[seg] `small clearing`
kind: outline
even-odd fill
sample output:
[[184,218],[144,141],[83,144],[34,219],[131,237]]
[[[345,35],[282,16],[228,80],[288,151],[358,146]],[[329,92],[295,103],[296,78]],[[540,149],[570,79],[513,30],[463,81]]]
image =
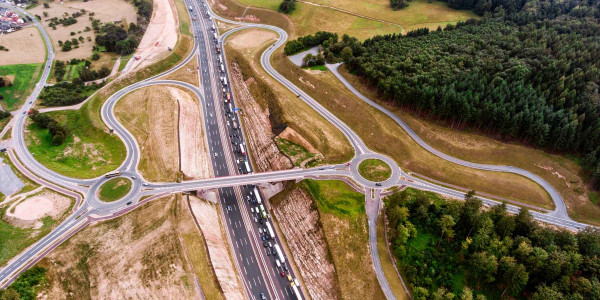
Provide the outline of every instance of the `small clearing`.
[[8,34],[0,35],[0,44],[3,45],[9,49],[9,51],[0,51],[0,65],[24,64],[33,63],[39,63],[44,61],[46,52],[44,43],[36,27],[31,26]]
[[283,193],[270,200],[274,208],[273,212],[278,222],[294,260],[302,276],[303,281],[312,299],[339,299],[339,284],[337,280],[335,268],[333,264],[323,230],[320,225],[320,218],[319,213],[313,205],[313,201],[310,195],[300,188],[296,188],[287,193]]
[[175,6],[172,0],[155,0],[153,3],[153,13],[145,33],[134,55],[141,58],[138,60],[134,60],[132,66],[127,70],[130,71],[137,68],[141,69],[154,63],[162,59],[170,53],[169,48],[173,49],[178,39],[178,35],[179,23]]
[[170,88],[169,91],[174,98],[178,100],[179,108],[179,138],[181,161],[181,170],[186,179],[202,179],[209,178],[211,174],[210,161],[207,146],[205,142],[205,130],[203,126],[203,121],[201,107],[198,102],[193,99],[189,93],[184,92],[180,89]]
[[[180,233],[193,234],[192,238],[200,238],[197,231],[189,231],[191,218],[180,196],[170,196],[149,203],[119,218],[89,226],[72,237],[53,251],[37,265],[48,269],[47,275],[48,283],[40,292],[42,299],[64,299],[66,295],[74,299],[170,299],[177,298],[186,299],[197,298],[200,292],[195,284],[197,276],[187,258],[188,249],[187,244],[182,242]],[[207,273],[201,275],[209,279],[213,274]]]
[[214,271],[219,282],[226,299],[243,299],[243,296],[239,280],[229,252],[227,240],[223,229],[220,225],[219,215],[215,206],[203,201],[196,197],[190,196],[189,201],[194,216],[203,233],[210,256]]
[[15,201],[7,210],[2,219],[15,226],[26,228],[31,228],[38,229],[42,227],[44,218],[49,217],[57,221],[68,209],[72,201],[71,199],[61,194],[48,190],[43,190],[43,191],[21,201]]

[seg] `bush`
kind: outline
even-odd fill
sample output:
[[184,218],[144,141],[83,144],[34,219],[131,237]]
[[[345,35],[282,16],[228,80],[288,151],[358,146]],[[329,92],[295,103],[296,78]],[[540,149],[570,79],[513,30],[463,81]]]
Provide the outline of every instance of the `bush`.
[[292,12],[295,8],[295,0],[283,0],[280,5],[279,7],[279,11],[283,13],[288,14]]
[[97,53],[93,53],[92,57],[90,58],[95,61],[99,59],[100,57],[101,56]]

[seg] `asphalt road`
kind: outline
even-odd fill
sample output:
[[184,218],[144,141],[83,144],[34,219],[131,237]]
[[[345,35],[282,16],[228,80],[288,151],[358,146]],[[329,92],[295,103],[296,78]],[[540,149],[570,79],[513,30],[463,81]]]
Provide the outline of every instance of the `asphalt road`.
[[[367,189],[375,187],[375,183],[362,178],[358,173],[357,166],[363,159],[376,158],[386,161],[393,169],[392,177],[377,187],[376,196],[382,190],[390,187],[403,185],[433,192],[456,198],[464,198],[464,193],[425,181],[405,174],[392,159],[369,150],[358,135],[349,127],[307,94],[279,74],[270,64],[270,55],[287,40],[286,32],[274,26],[230,21],[217,16],[200,0],[186,0],[186,7],[192,6],[194,45],[192,53],[172,69],[124,88],[110,97],[102,107],[101,114],[104,121],[123,141],[127,150],[127,157],[118,169],[122,175],[133,182],[131,192],[121,200],[109,203],[99,201],[96,195],[98,187],[108,179],[104,177],[89,179],[76,179],[63,176],[46,168],[36,161],[25,145],[24,130],[25,112],[30,109],[48,78],[53,58],[50,41],[43,27],[35,19],[34,24],[39,27],[48,49],[48,57],[42,77],[31,96],[13,120],[11,152],[23,163],[15,164],[21,172],[63,192],[85,195],[84,201],[78,201],[73,214],[60,224],[50,233],[10,261],[0,272],[0,287],[6,287],[18,274],[32,265],[74,233],[92,222],[120,216],[157,197],[183,191],[203,189],[217,189],[228,238],[235,257],[234,262],[241,276],[247,298],[256,298],[263,292],[270,299],[293,299],[288,281],[278,275],[273,255],[267,255],[258,231],[259,225],[253,220],[256,215],[249,210],[257,206],[251,203],[255,197],[251,192],[254,184],[296,179],[338,176],[350,178]],[[229,110],[229,103],[223,101],[227,92],[232,96],[231,105],[235,108],[235,101],[229,85],[223,84],[221,77],[228,77],[226,62],[222,72],[216,48],[231,33],[251,27],[273,30],[279,35],[279,40],[261,55],[261,64],[267,72],[337,127],[346,137],[355,149],[355,156],[348,165],[336,165],[307,169],[295,169],[273,172],[253,173],[250,158],[238,150],[240,143],[245,144],[244,131],[239,129],[239,120],[236,113]],[[175,85],[193,92],[200,100],[207,135],[206,139],[211,158],[213,178],[175,183],[153,183],[145,181],[137,170],[140,150],[134,137],[115,118],[113,112],[115,103],[130,91],[152,85]],[[444,159],[474,168],[516,173],[531,178],[547,190],[558,204],[556,211],[548,214],[531,211],[534,218],[554,225],[577,230],[588,225],[573,221],[566,214],[562,200],[556,191],[543,180],[537,182],[527,171],[508,166],[492,166],[470,163],[450,157],[428,146],[401,119],[395,119],[422,147]],[[158,78],[177,70],[196,56],[199,65],[200,89],[188,83]],[[242,26],[214,39],[213,18]],[[383,290],[390,299],[389,288],[381,270],[378,255],[372,255],[374,268]],[[367,207],[370,219],[376,217],[379,211],[379,203],[374,210],[368,200]],[[376,240],[376,230],[370,221],[370,245]],[[498,205],[497,201],[481,197],[486,205]],[[518,207],[508,204],[508,210],[513,213],[518,212]],[[386,113],[388,112],[371,101],[370,104]],[[245,168],[245,161],[250,165],[250,175]],[[276,236],[271,242],[277,243],[280,239]],[[138,200],[144,196],[152,196],[142,201]]]

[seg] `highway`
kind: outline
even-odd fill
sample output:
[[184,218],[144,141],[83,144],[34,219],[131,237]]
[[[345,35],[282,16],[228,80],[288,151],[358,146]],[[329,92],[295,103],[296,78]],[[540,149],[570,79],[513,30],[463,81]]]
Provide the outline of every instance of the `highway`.
[[[20,274],[69,237],[92,222],[118,217],[160,196],[195,190],[217,190],[226,233],[242,283],[245,297],[257,300],[262,292],[270,299],[295,299],[289,286],[289,281],[278,274],[282,270],[275,265],[275,255],[268,253],[258,229],[266,226],[259,223],[259,213],[249,211],[260,206],[254,203],[265,195],[253,193],[256,185],[287,180],[325,177],[349,178],[368,191],[375,189],[376,199],[366,201],[369,223],[370,247],[377,238],[371,220],[375,220],[381,208],[379,196],[383,190],[397,186],[407,186],[461,199],[465,197],[463,192],[428,182],[405,173],[393,159],[370,150],[350,127],[275,70],[270,63],[271,55],[287,41],[287,32],[275,26],[231,21],[217,16],[203,0],[185,0],[193,23],[194,45],[190,55],[170,70],[125,87],[109,97],[101,109],[101,117],[108,127],[122,139],[128,154],[118,169],[123,177],[132,181],[132,189],[123,199],[109,203],[98,200],[97,190],[108,179],[103,176],[91,179],[69,178],[50,170],[39,163],[27,149],[24,139],[24,125],[28,111],[35,102],[48,78],[54,57],[50,41],[43,27],[33,18],[44,39],[48,52],[45,68],[40,81],[23,107],[12,120],[12,142],[7,144],[11,158],[19,170],[28,176],[64,193],[84,196],[74,207],[74,212],[50,233],[14,258],[0,272],[0,287],[6,287]],[[294,93],[339,129],[354,148],[356,154],[348,164],[320,166],[316,168],[257,173],[253,171],[251,158],[240,149],[240,144],[247,148],[241,123],[236,112],[229,109],[229,104],[235,108],[235,100],[231,88],[226,59],[224,51],[217,52],[217,47],[223,50],[223,41],[233,33],[248,28],[261,28],[275,31],[280,38],[261,55],[261,65],[272,77]],[[140,149],[134,137],[114,116],[114,106],[125,95],[137,89],[154,85],[173,85],[192,92],[199,100],[212,167],[212,178],[179,182],[148,182],[137,170],[140,158]],[[528,177],[541,185],[550,194],[556,205],[556,210],[550,213],[531,211],[535,219],[577,231],[589,225],[576,222],[568,217],[562,198],[547,182],[528,171],[508,166],[495,166],[472,163],[451,157],[429,146],[398,117],[393,117],[422,147],[440,157],[458,164],[479,169],[515,173]],[[357,169],[361,160],[375,158],[383,160],[392,167],[392,176],[378,186],[360,176]],[[193,59],[198,59],[199,86],[173,80],[159,79],[177,70]],[[393,299],[380,267],[379,256],[372,255],[373,263],[379,281],[387,297]],[[241,25],[219,37],[213,29],[215,20]],[[345,85],[364,101],[387,114],[391,113],[360,94],[339,76],[336,66],[328,66]],[[498,201],[480,197],[486,206],[497,205]],[[513,205],[507,205],[509,212],[517,213],[519,208]],[[276,233],[270,243],[282,244]],[[289,272],[294,277],[295,272],[288,263]],[[289,253],[283,253],[284,259],[289,260]],[[140,202],[142,196],[152,196]],[[226,101],[228,92],[231,100]]]

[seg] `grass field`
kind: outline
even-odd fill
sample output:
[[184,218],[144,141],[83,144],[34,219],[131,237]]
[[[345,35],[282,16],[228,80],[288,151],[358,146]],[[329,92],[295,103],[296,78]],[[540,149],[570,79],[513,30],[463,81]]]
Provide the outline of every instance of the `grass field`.
[[377,110],[369,106],[350,92],[329,72],[311,73],[292,64],[282,51],[277,51],[273,58],[273,66],[284,76],[306,92],[346,123],[360,136],[370,149],[389,156],[395,160],[405,171],[412,171],[448,183],[491,194],[509,199],[552,209],[553,204],[548,194],[538,185],[524,177],[512,174],[476,170],[459,166],[443,160],[424,150],[409,137],[393,120]]
[[54,171],[64,175],[79,178],[94,178],[117,168],[125,158],[126,151],[122,142],[117,136],[109,134],[107,130],[94,126],[82,107],[82,111],[62,111],[47,113],[62,124],[66,124],[71,134],[62,145],[54,146],[51,142],[51,136],[48,129],[42,129],[32,123],[27,126],[27,131],[25,135],[27,146],[37,161]]
[[357,77],[347,72],[345,68],[340,68],[341,73],[355,88],[368,97],[387,107],[402,118],[419,136],[436,149],[453,156],[470,161],[489,164],[509,165],[519,167],[532,172],[541,177],[552,185],[561,194],[567,205],[571,217],[581,221],[600,224],[600,207],[592,202],[590,194],[594,192],[588,185],[582,175],[582,169],[573,158],[548,153],[544,151],[514,143],[508,143],[499,141],[468,128],[458,130],[449,128],[445,124],[419,117],[413,111],[400,109],[383,100],[378,96],[375,88],[367,86]]
[[[267,88],[271,89],[276,96],[283,113],[285,123],[303,137],[324,156],[326,162],[333,163],[347,162],[352,156],[353,150],[346,138],[338,129],[302,101],[298,101],[296,96],[268,75],[260,66],[260,54],[271,42],[272,32],[267,36],[262,35],[268,31],[253,29],[241,31],[229,37],[226,47],[228,63],[235,62],[239,64],[245,80],[251,78],[259,78]],[[255,97],[259,104],[266,107],[265,97]],[[253,95],[258,95],[261,91],[252,91],[253,87],[258,89],[258,85],[252,84],[250,88]]]
[[5,98],[2,102],[3,107],[7,110],[16,110],[21,106],[29,95],[42,73],[43,64],[33,64],[21,64],[0,66],[0,76],[13,82],[13,86],[7,86],[0,88],[0,94]]
[[[377,35],[404,31],[404,32],[423,27],[432,29],[472,18],[479,18],[476,14],[470,11],[451,9],[445,2],[437,1],[430,3],[426,0],[411,0],[408,7],[397,11],[392,10],[388,0],[357,1],[349,0],[310,0],[296,3],[296,9],[288,16],[296,26],[298,36],[309,34],[322,30],[346,34],[362,39]],[[266,0],[238,0],[241,4],[274,10],[278,10],[280,1]],[[361,17],[359,16],[374,18],[375,20]],[[347,12],[342,12],[335,9],[340,9]]]
[[338,217],[350,217],[360,215],[365,213],[364,200],[364,195],[353,190],[345,183],[341,181],[331,180],[322,181],[306,180],[305,185],[310,192],[313,198],[319,205],[320,210],[325,213],[335,214]]
[[104,183],[99,189],[98,192],[99,199],[106,202],[112,202],[120,199],[124,197],[131,189],[132,182],[126,178],[116,177],[118,178],[113,178]]
[[384,229],[383,218],[380,216],[378,220],[377,227],[377,247],[382,268],[387,281],[392,291],[397,299],[402,300],[409,300],[410,298],[407,293],[403,286],[400,278],[397,274],[392,261],[390,257],[386,243]]
[[79,74],[84,67],[85,69],[85,62],[81,62],[79,63],[74,65],[68,64],[70,65],[66,65],[65,72],[66,70],[63,80],[70,81],[75,80],[73,79],[79,78]]
[[336,274],[340,285],[342,299],[385,299],[374,272],[368,246],[368,226],[364,203],[364,195],[353,190],[346,184],[340,181],[322,181],[304,180],[304,185],[308,190],[315,201],[321,217],[321,222],[336,270]]
[[387,179],[391,176],[392,171],[389,165],[382,161],[377,159],[366,159],[360,163],[358,168],[360,175],[368,180],[373,181],[383,181]]

